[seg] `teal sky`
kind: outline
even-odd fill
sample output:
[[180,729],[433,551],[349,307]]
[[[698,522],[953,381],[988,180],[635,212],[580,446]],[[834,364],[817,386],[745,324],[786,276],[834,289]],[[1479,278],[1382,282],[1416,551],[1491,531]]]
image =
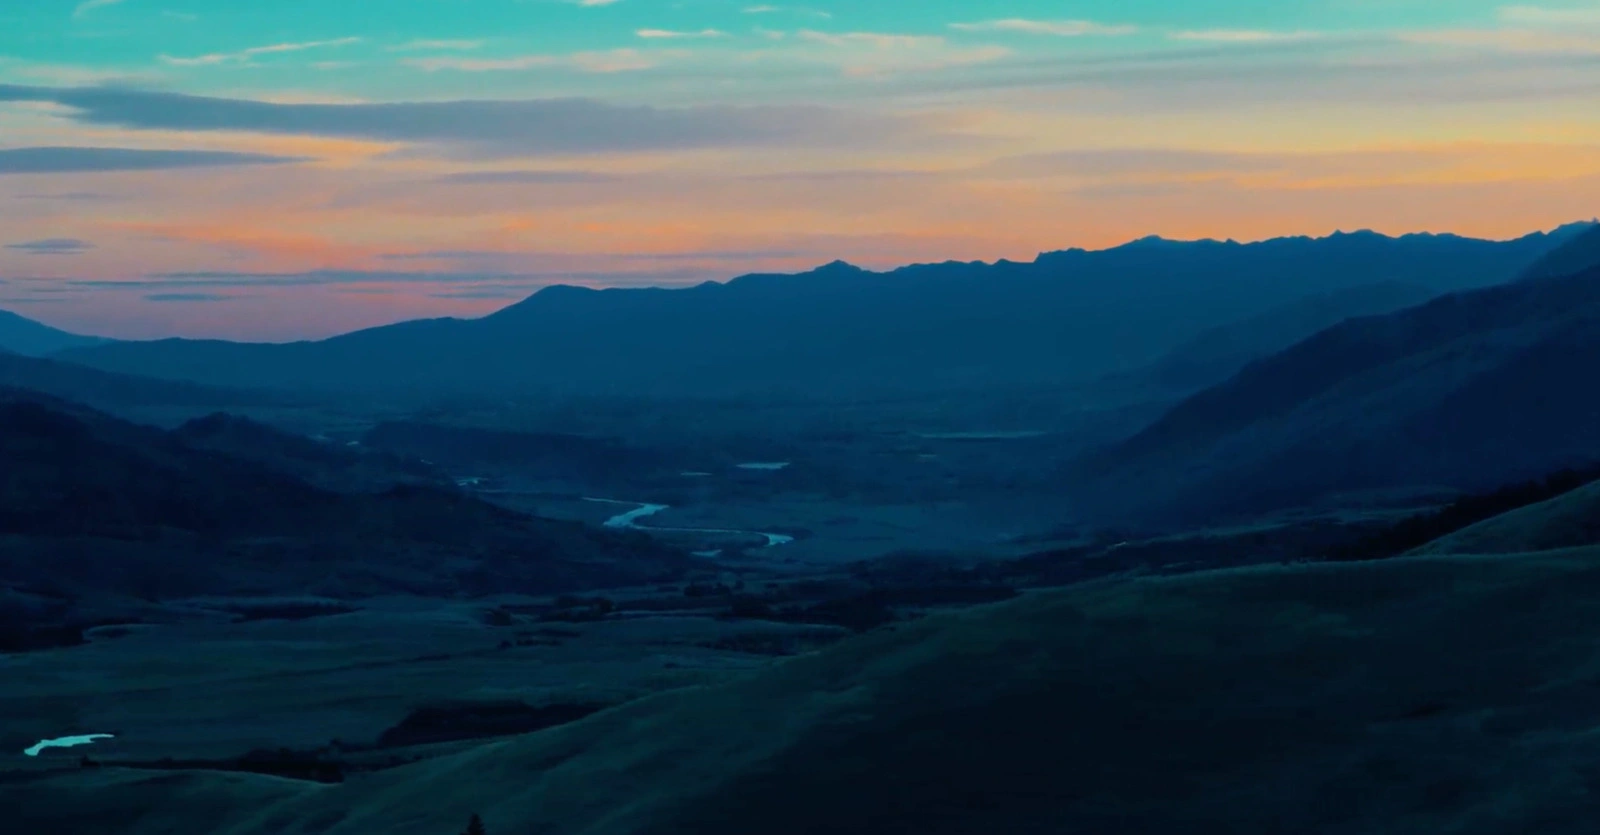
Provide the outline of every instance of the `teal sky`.
[[308,337],[417,316],[483,314],[548,284],[675,285],[768,270],[802,270],[840,257],[872,268],[931,260],[1020,258],[1071,246],[1107,246],[1147,235],[1248,239],[1362,228],[1509,237],[1600,213],[1600,0],[886,0],[846,4],[675,0],[14,0],[0,5],[0,307],[73,329],[117,336]]
[[[836,35],[875,33],[943,38],[949,50],[1003,48],[1022,55],[1176,49],[1197,44],[1184,34],[1256,33],[1345,35],[1415,29],[1494,27],[1505,21],[1505,3],[1479,0],[1061,0],[888,0],[872,3],[787,5],[715,0],[623,0],[585,5],[579,0],[387,0],[381,4],[325,0],[29,0],[0,11],[0,50],[14,75],[49,80],[149,80],[197,92],[271,87],[365,96],[451,96],[474,91],[495,95],[529,89],[531,80],[490,72],[471,77],[422,68],[430,61],[501,61],[630,50],[648,56],[684,50],[697,55],[660,59],[687,69],[708,56],[772,49],[779,38],[792,44],[803,31]],[[538,84],[557,89],[611,89],[626,96],[634,79],[560,79],[560,66],[550,66]],[[1132,31],[1114,36],[1060,37],[1048,29],[1079,23]],[[957,28],[999,20],[1042,23],[1041,28]],[[681,33],[682,37],[640,37],[641,30]],[[212,63],[180,63],[224,54],[237,57]],[[781,62],[755,73],[782,74]],[[276,46],[280,52],[247,52]]]

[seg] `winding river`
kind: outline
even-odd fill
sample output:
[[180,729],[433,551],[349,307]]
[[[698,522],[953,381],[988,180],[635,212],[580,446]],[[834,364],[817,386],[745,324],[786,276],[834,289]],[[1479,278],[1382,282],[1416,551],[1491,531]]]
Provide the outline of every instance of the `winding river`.
[[584,501],[620,505],[635,505],[633,509],[609,518],[603,523],[604,527],[629,529],[652,532],[691,533],[759,536],[765,538],[767,548],[794,542],[794,537],[776,533],[740,530],[646,526],[638,524],[638,520],[667,510],[671,506],[665,505],[586,497]]

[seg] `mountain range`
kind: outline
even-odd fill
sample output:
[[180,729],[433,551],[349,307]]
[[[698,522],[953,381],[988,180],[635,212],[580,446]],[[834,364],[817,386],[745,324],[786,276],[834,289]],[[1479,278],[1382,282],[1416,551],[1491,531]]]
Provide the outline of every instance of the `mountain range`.
[[1600,227],[1579,235],[1540,263],[1580,268],[1573,274],[1552,276],[1542,267],[1504,285],[1447,295],[1391,314],[1350,319],[1250,365],[1226,381],[1191,396],[1134,436],[1076,463],[1063,479],[1088,487],[1079,500],[1109,514],[1134,508],[1139,515],[1189,523],[1233,514],[1246,515],[1313,504],[1350,492],[1410,488],[1481,489],[1600,459],[1600,388],[1590,383],[1600,365],[1600,257]]
[[[1149,238],[1100,252],[1077,249],[1042,254],[1032,262],[926,264],[877,273],[838,262],[799,275],[753,275],[681,289],[590,289],[556,285],[481,320],[417,320],[312,342],[261,344],[179,339],[111,343],[64,350],[56,357],[110,371],[221,385],[367,393],[717,395],[780,393],[820,397],[968,389],[977,386],[1085,381],[1149,364],[1207,331],[1310,300],[1395,281],[1434,294],[1492,285],[1509,279],[1583,227],[1574,226],[1502,242],[1423,234],[1393,238],[1366,232],[1243,243]],[[1370,312],[1370,301],[1357,299],[1355,312]]]

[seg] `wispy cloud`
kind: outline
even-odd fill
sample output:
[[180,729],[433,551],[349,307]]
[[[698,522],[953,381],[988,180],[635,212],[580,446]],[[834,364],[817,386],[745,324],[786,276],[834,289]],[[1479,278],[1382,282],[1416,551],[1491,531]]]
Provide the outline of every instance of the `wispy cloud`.
[[1002,46],[956,47],[940,36],[866,32],[831,33],[812,30],[801,30],[796,33],[799,40],[829,47],[834,51],[815,56],[822,60],[840,65],[847,76],[873,76],[926,71],[991,62],[1010,55],[1012,51]]
[[658,29],[646,29],[635,30],[638,37],[650,39],[712,38],[726,37],[727,33],[720,30],[709,28],[696,31],[689,31]]
[[28,147],[0,150],[0,175],[75,173],[179,169],[242,165],[282,164],[309,161],[304,158],[216,151],[180,150],[152,150],[102,147]]
[[15,195],[15,199],[61,201],[105,201],[121,199],[118,195],[96,192],[61,192],[59,193],[28,193]]
[[239,296],[212,293],[192,292],[186,293],[180,292],[160,293],[147,294],[142,297],[145,301],[158,302],[216,302],[234,300],[240,298]]
[[165,18],[187,22],[193,22],[198,20],[198,15],[191,13],[181,12],[170,10],[163,10],[161,14]]
[[803,30],[798,33],[802,39],[832,46],[864,46],[876,49],[917,48],[941,46],[946,43],[943,38],[936,36],[859,32],[831,33],[812,30]]
[[[244,131],[456,146],[457,151],[482,157],[519,156],[534,152],[592,154],[625,151],[760,147],[872,147],[946,135],[947,122],[934,116],[906,116],[801,105],[738,106],[710,105],[676,108],[616,105],[583,98],[375,103],[284,103],[99,87],[59,88],[0,85],[0,101],[50,102],[71,109],[69,118],[84,124],[162,131]],[[38,170],[61,170],[65,165],[173,167],[183,164],[235,164],[249,162],[287,162],[288,158],[218,152],[124,151],[113,149],[20,149],[0,152],[0,172],[29,165]]]
[[1009,32],[1067,37],[1129,35],[1138,32],[1138,27],[1130,25],[1109,25],[1086,20],[1040,20],[1016,18],[1009,18],[975,22],[951,23],[948,28],[963,31]]
[[77,255],[94,248],[92,243],[83,240],[74,238],[52,238],[7,244],[3,248],[33,255]]
[[1404,43],[1515,53],[1572,54],[1585,55],[1600,54],[1600,33],[1547,29],[1443,29],[1400,32],[1395,37]]
[[832,13],[826,11],[804,7],[796,7],[765,4],[746,6],[742,11],[747,14],[765,14],[786,13],[828,19],[833,17]]
[[497,58],[484,58],[434,57],[407,59],[404,63],[425,71],[494,72],[521,71],[543,68],[565,68],[594,73],[610,73],[649,70],[660,66],[662,58],[677,57],[682,53],[662,51],[646,52],[628,48],[621,48],[603,51],[584,51],[561,55],[535,54]]
[[78,4],[74,10],[73,17],[78,18],[82,18],[97,9],[121,3],[124,0],[87,0]]
[[249,48],[235,52],[215,53],[189,57],[176,57],[164,54],[158,56],[162,62],[175,66],[196,66],[211,65],[232,62],[247,63],[253,58],[264,55],[290,53],[313,49],[337,47],[359,43],[362,39],[358,37],[347,37],[338,39],[298,42],[287,42]]
[[404,43],[391,46],[386,49],[393,52],[406,51],[424,51],[428,50],[447,51],[454,50],[467,51],[479,49],[484,45],[485,40],[457,39],[415,39]]
[[615,181],[620,178],[616,175],[601,172],[549,170],[500,170],[496,171],[477,171],[452,173],[435,178],[436,182],[459,185],[489,185],[498,184],[545,185],[590,184]]
[[1285,32],[1264,30],[1232,29],[1207,29],[1205,30],[1187,30],[1170,33],[1169,37],[1174,40],[1228,43],[1261,43],[1311,40],[1323,37],[1323,33],[1311,31],[1289,31]]

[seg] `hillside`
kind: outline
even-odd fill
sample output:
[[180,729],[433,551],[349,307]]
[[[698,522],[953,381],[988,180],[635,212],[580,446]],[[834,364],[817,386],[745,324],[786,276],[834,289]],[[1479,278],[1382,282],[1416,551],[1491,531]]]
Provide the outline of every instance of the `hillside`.
[[1494,517],[1432,542],[1413,552],[1420,554],[1473,554],[1541,551],[1575,547],[1600,543],[1600,482],[1595,482],[1555,498]]
[[384,421],[364,433],[362,443],[369,448],[450,465],[459,472],[501,472],[508,469],[541,478],[590,483],[636,479],[664,466],[663,456],[648,450],[635,448],[615,439],[543,432],[517,432],[435,424],[417,421]]
[[1193,390],[1222,382],[1251,362],[1284,349],[1309,336],[1349,318],[1394,312],[1426,301],[1440,294],[1422,286],[1395,281],[1359,286],[1306,298],[1249,318],[1210,329],[1165,354],[1159,361],[1129,376],[1165,389]]
[[1405,488],[1483,489],[1600,459],[1600,390],[1587,383],[1600,363],[1600,267],[1572,276],[1529,280],[1448,296],[1394,314],[1349,320],[1251,366],[1227,381],[1186,399],[1149,427],[1116,446],[1078,462],[1063,477],[1081,487],[1084,508],[1110,514],[1138,503],[1145,517],[1186,522],[1300,506],[1337,497],[1340,492]]
[[82,336],[54,328],[5,310],[0,310],[0,354],[7,352],[29,356],[44,356],[63,350],[105,343],[103,338]]
[[117,831],[131,835],[181,831],[202,819],[210,835],[286,833],[432,835],[459,831],[471,812],[482,814],[488,832],[558,835],[702,835],[836,833],[840,835],[1099,832],[1172,833],[1289,832],[1340,835],[1367,831],[1588,834],[1600,807],[1587,786],[1600,750],[1588,729],[1600,721],[1592,684],[1600,563],[1594,550],[1540,556],[1406,559],[1358,564],[1257,568],[1155,580],[1100,582],[879,630],[726,684],[666,692],[559,727],[329,786],[238,774],[84,769],[0,785],[0,797],[32,831]]
[[151,378],[137,375],[114,373],[67,362],[0,351],[0,385],[27,389],[119,413],[138,412],[151,409],[174,408],[190,411],[228,407],[282,404],[290,399],[280,394]]
[[1573,274],[1600,264],[1600,224],[1592,224],[1576,234],[1570,235],[1554,249],[1534,262],[1524,273],[1524,277],[1532,279],[1554,277]]
[[1376,283],[1403,282],[1437,293],[1484,286],[1508,280],[1566,237],[1540,233],[1504,243],[1442,235],[1385,236],[1363,232],[1319,238],[1287,238],[1255,243],[1146,239],[1103,251],[1072,250],[1042,254],[1032,262],[927,264],[877,274],[838,262],[798,275],[753,275],[676,290],[551,287],[481,320],[418,320],[313,342],[273,345],[177,340],[106,345],[63,352],[62,357],[108,370],[219,384],[410,394],[488,393],[676,395],[803,394],[808,398],[960,389],[964,387],[1085,381],[1144,365],[1206,331],[1312,297]]
[[227,413],[214,413],[179,425],[172,433],[188,447],[213,451],[289,473],[326,489],[342,492],[374,492],[400,484],[445,486],[453,482],[447,473],[412,456],[316,440],[284,431],[260,422]]
[[377,493],[341,493],[314,486],[294,473],[310,466],[304,460],[282,469],[191,444],[195,427],[176,433],[127,423],[89,409],[25,391],[0,391],[0,583],[56,591],[70,597],[129,595],[150,599],[197,594],[248,593],[353,596],[404,591],[433,595],[547,591],[640,583],[672,575],[690,566],[687,558],[644,537],[520,515],[443,488],[402,484]]

